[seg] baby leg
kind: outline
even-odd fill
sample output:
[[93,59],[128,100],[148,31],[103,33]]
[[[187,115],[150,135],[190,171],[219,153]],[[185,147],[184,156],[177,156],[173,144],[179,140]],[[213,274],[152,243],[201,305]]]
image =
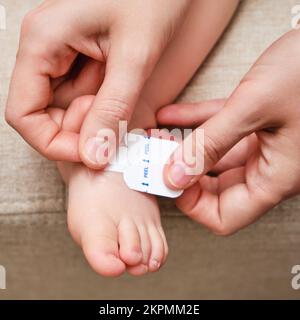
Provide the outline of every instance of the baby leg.
[[[88,261],[95,271],[105,276],[117,276],[126,270],[135,275],[158,270],[165,260],[168,252],[167,244],[161,224],[158,206],[155,197],[128,189],[123,180],[121,175],[108,172],[91,171],[82,164],[60,164],[59,168],[69,188],[68,215],[68,223],[71,234],[77,243],[81,246]],[[156,126],[155,113],[160,106],[171,103],[187,83],[213,46],[222,32],[230,18],[237,3],[237,0],[230,0],[223,4],[218,1],[196,1],[192,3],[185,22],[168,47],[145,86],[129,127],[152,128]],[[80,130],[79,120],[76,126],[71,118],[83,105],[87,110],[93,97],[82,97],[73,102],[74,113],[69,109],[61,123],[66,127],[70,126],[70,130]]]

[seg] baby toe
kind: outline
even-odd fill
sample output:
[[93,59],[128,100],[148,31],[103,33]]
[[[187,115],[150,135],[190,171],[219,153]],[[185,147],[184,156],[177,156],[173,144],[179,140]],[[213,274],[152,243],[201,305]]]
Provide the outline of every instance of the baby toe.
[[147,228],[143,225],[142,226],[138,226],[140,238],[141,240],[142,256],[143,254],[142,260],[142,264],[146,265],[147,266],[148,264],[151,252],[151,243],[149,235]]
[[140,263],[140,264],[135,266],[131,266],[127,267],[127,272],[130,274],[134,276],[141,276],[147,273],[148,271],[148,266],[144,264]]
[[116,226],[107,224],[102,222],[102,224],[89,224],[84,230],[82,234],[81,241],[82,247],[87,260],[91,266],[98,274],[109,277],[113,277],[121,275],[125,271],[126,267],[122,260],[120,259],[119,254],[118,241],[117,234],[117,230]]
[[149,260],[151,252],[151,243],[148,231],[144,225],[143,224],[138,226],[139,233],[142,252],[142,259],[141,263],[135,266],[127,268],[128,273],[137,276],[143,275],[149,271]]
[[161,266],[164,261],[165,254],[164,249],[164,242],[162,237],[160,233],[155,225],[150,225],[149,227],[148,225],[148,230],[151,243],[151,253],[148,264],[149,270],[150,272],[154,272],[158,270]]
[[158,229],[157,229],[160,234],[163,241],[164,249],[164,253],[163,262],[161,263],[165,263],[167,259],[169,251],[169,249],[165,233],[161,225],[160,227],[159,225]]
[[140,263],[143,257],[139,233],[137,227],[134,222],[128,219],[123,219],[120,223],[118,228],[119,236],[120,256],[124,263],[130,266],[136,265]]

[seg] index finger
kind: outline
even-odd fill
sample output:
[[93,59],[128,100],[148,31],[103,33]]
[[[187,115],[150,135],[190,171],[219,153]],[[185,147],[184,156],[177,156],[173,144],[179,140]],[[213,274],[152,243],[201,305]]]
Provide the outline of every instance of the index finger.
[[80,158],[78,152],[78,134],[61,130],[60,124],[56,122],[47,112],[47,108],[52,98],[52,92],[50,82],[50,75],[47,69],[47,60],[26,53],[19,56],[16,63],[11,82],[10,87],[6,111],[6,119],[9,124],[18,131],[23,138],[35,149],[50,160],[79,162]]

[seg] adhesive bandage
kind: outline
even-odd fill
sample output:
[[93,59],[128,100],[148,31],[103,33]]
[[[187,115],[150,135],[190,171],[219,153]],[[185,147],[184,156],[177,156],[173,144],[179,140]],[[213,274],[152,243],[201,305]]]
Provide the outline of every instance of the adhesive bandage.
[[161,196],[175,198],[181,195],[183,191],[182,190],[176,191],[169,188],[165,185],[163,178],[163,169],[170,156],[179,144],[177,142],[134,134],[128,133],[125,138],[125,143],[120,145],[114,160],[105,169],[105,171],[117,172],[122,173],[125,182],[129,188],[138,191]]

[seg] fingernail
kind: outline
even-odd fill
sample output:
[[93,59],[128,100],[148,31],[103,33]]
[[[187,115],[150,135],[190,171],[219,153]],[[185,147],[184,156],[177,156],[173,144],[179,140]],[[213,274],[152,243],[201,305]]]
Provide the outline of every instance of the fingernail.
[[88,159],[92,162],[96,164],[106,164],[108,160],[109,156],[109,142],[102,139],[98,137],[94,137],[89,139],[88,139],[85,145],[85,154]]
[[195,179],[195,177],[191,175],[187,175],[186,172],[184,164],[175,163],[169,168],[169,172],[168,175],[169,181],[174,187],[179,188],[181,189],[185,187]]

